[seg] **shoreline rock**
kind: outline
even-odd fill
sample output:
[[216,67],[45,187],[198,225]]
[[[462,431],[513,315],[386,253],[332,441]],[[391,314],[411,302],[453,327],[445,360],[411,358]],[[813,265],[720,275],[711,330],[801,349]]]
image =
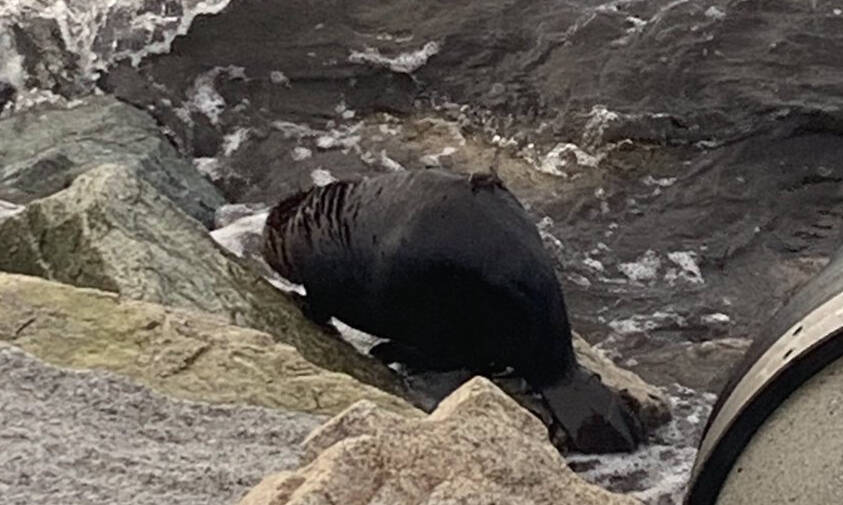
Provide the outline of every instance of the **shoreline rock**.
[[240,501],[240,505],[325,504],[361,505],[372,503],[441,505],[459,503],[491,505],[497,503],[575,505],[635,505],[641,503],[632,497],[611,493],[578,477],[547,440],[541,422],[487,380],[479,377],[469,381],[444,400],[435,411],[425,418],[409,419],[381,411],[369,402],[359,402],[314,431],[304,442],[307,465],[296,470],[268,476]]
[[28,276],[0,273],[0,305],[4,310],[0,322],[0,339],[59,366],[89,369],[104,369],[126,376],[156,390],[179,398],[217,403],[239,403],[319,414],[335,414],[358,400],[365,399],[391,411],[413,416],[421,413],[401,399],[343,374],[323,369],[305,360],[294,347],[280,343],[266,333],[231,325],[219,315],[167,307],[93,289],[81,288]]
[[130,168],[159,191],[174,201],[182,210],[209,228],[213,225],[214,210],[225,203],[221,193],[187,161],[183,158],[161,133],[153,118],[144,112],[108,96],[88,96],[70,108],[41,107],[15,114],[0,121],[0,139],[4,139],[0,149],[0,197],[20,205],[52,195],[68,187],[78,176],[104,163],[115,163]]
[[173,202],[139,177],[134,170],[118,165],[102,165],[81,175],[65,190],[29,203],[24,211],[0,220],[0,233],[6,240],[9,253],[0,257],[0,270],[38,276],[78,286],[117,292],[129,298],[222,315],[230,323],[271,333],[279,341],[293,345],[308,360],[327,369],[344,372],[391,393],[402,394],[404,389],[396,375],[381,363],[355,352],[351,346],[303,318],[290,299],[217,246],[202,225],[182,212]]

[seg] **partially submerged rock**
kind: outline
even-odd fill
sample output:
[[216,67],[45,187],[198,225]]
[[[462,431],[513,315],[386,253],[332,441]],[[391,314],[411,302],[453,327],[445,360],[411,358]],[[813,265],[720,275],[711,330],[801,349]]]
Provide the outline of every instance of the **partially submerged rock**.
[[645,429],[652,430],[670,420],[671,416],[667,397],[662,390],[646,382],[634,372],[618,366],[598,350],[591,346],[580,336],[575,334],[573,340],[574,349],[576,353],[578,361],[587,369],[598,374],[603,382],[611,389],[616,390],[634,413],[638,417]]
[[294,347],[276,342],[269,334],[231,325],[220,315],[170,308],[155,304],[130,300],[117,294],[74,287],[33,277],[0,273],[0,305],[4,308],[0,322],[0,340],[7,341],[53,364],[76,368],[106,369],[129,377],[156,390],[176,397],[218,403],[241,403],[321,414],[335,414],[358,400],[367,400],[388,410],[413,416],[420,413],[401,399],[358,381],[347,375],[322,369],[304,359]]
[[185,212],[209,227],[213,224],[214,208],[226,203],[220,193],[187,161],[180,156],[168,140],[162,136],[154,120],[144,112],[110,97],[87,97],[81,104],[69,109],[30,110],[0,121],[0,191],[5,199],[20,204],[51,195],[69,186],[77,176],[104,163],[116,163],[130,168],[159,191],[171,199]]
[[217,314],[231,323],[268,332],[282,342],[294,345],[305,358],[322,367],[351,374],[359,379],[394,393],[402,391],[397,376],[379,362],[355,352],[351,346],[304,319],[288,297],[274,289],[267,281],[239,264],[216,245],[202,225],[185,214],[170,200],[138,176],[135,170],[117,165],[102,165],[78,177],[68,189],[29,204],[25,211],[0,221],[0,235],[4,238],[7,254],[0,255],[0,270],[38,276],[75,285],[117,292],[126,297]]
[[544,428],[538,420],[484,378],[474,378],[448,397],[430,416],[422,419],[407,419],[380,411],[369,402],[360,402],[312,433],[305,442],[306,456],[312,462],[294,472],[284,472],[268,477],[243,498],[239,505],[324,504],[362,505],[375,503],[440,505],[459,503],[490,505],[498,503],[526,504],[631,505],[640,503],[635,498],[609,492],[584,481],[570,470],[556,450],[547,442]]

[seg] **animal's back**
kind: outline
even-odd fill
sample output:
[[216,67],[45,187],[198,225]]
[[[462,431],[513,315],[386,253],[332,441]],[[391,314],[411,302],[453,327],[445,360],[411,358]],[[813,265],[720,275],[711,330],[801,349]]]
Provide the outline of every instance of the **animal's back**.
[[641,427],[618,398],[595,377],[580,369],[574,356],[564,301],[549,257],[531,220],[515,198],[494,178],[471,178],[440,171],[394,173],[355,183],[340,182],[291,197],[275,206],[266,223],[266,258],[278,272],[306,285],[309,312],[321,321],[332,315],[359,329],[398,342],[403,348],[392,347],[381,359],[402,351],[404,358],[420,357],[427,368],[469,368],[481,373],[491,367],[511,366],[544,396],[555,416],[581,451],[632,450],[642,438]]
[[[333,313],[340,319],[363,330],[419,348],[434,362],[445,368],[456,366],[512,365],[539,374],[555,375],[566,365],[570,352],[570,332],[560,289],[549,258],[529,217],[514,197],[501,186],[474,186],[467,177],[440,171],[395,173],[363,181],[352,189],[346,201],[350,203],[350,239],[347,251],[331,250],[352,274],[341,276],[347,285],[339,287],[336,278],[306,288],[318,296],[331,297],[342,291],[344,300],[333,303]],[[546,367],[536,361],[536,355],[549,358]]]

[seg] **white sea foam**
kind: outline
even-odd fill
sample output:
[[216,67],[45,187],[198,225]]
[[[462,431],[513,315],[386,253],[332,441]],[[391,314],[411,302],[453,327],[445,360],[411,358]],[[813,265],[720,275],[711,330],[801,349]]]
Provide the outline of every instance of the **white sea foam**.
[[362,51],[352,51],[348,59],[351,63],[368,64],[385,67],[395,72],[409,74],[417,70],[427,63],[430,57],[436,54],[440,51],[440,45],[436,42],[428,42],[420,49],[412,52],[402,53],[394,57],[387,57],[382,55],[378,49],[369,47]]
[[223,177],[223,173],[221,165],[218,159],[214,157],[199,157],[193,159],[193,164],[196,169],[211,181],[215,181],[219,180]]
[[566,177],[569,175],[563,169],[568,168],[572,163],[574,166],[597,167],[602,159],[603,155],[593,155],[588,153],[575,144],[571,143],[559,143],[546,154],[536,168],[542,172],[562,177]]
[[312,151],[305,147],[299,146],[295,146],[291,152],[291,156],[294,161],[302,161],[311,157],[312,157]]
[[230,78],[235,79],[240,79],[245,78],[244,67],[232,66],[216,67],[208,71],[197,76],[189,93],[189,98],[185,104],[189,112],[200,113],[206,116],[212,124],[218,124],[220,115],[223,113],[226,103],[224,99],[217,91],[215,87],[215,81],[219,75],[226,75]]
[[618,334],[623,335],[638,333],[644,333],[663,328],[682,327],[687,326],[687,320],[682,316],[669,310],[657,311],[652,314],[637,314],[627,318],[621,319],[615,319],[607,324]]
[[16,52],[11,36],[11,33],[3,23],[0,23],[0,81],[4,81],[19,89],[23,87],[27,76],[23,66],[23,59],[21,55]]
[[693,251],[676,251],[667,253],[668,259],[679,267],[681,270],[672,275],[665,276],[670,285],[674,284],[676,279],[682,279],[692,284],[702,284],[704,281],[699,265],[697,263],[697,254]]
[[260,235],[266,221],[269,210],[265,211],[241,218],[226,226],[210,232],[211,237],[220,245],[240,258],[244,257],[245,251],[243,236],[247,234],[255,234]]
[[225,156],[230,156],[239,149],[239,148],[248,138],[251,130],[248,128],[239,128],[223,137],[223,150]]
[[648,250],[634,262],[622,263],[617,266],[618,270],[632,281],[637,282],[646,282],[655,280],[661,267],[661,260],[655,251]]
[[181,0],[181,16],[167,15],[162,4],[140,0],[6,0],[0,4],[0,18],[24,25],[31,19],[44,18],[55,20],[65,46],[79,57],[79,64],[83,75],[90,78],[96,78],[96,71],[119,59],[129,58],[135,66],[147,55],[169,52],[173,39],[187,32],[196,16],[203,14],[217,14],[229,4],[230,0]]
[[603,137],[605,132],[611,123],[618,121],[620,117],[618,113],[611,111],[602,105],[594,105],[588,115],[589,118],[585,126],[582,137],[582,144],[589,147],[596,147],[603,143]]
[[586,455],[570,454],[565,459],[574,467],[588,468],[579,474],[591,482],[612,488],[612,483],[637,481],[637,485],[631,490],[624,490],[648,505],[681,503],[697,451],[696,446],[704,423],[716,398],[708,393],[702,393],[674,384],[667,389],[670,410],[673,417],[670,422],[656,431],[649,442],[631,454]]
[[640,181],[644,184],[648,186],[667,187],[672,186],[676,182],[677,178],[675,177],[655,178],[651,175],[647,175]]

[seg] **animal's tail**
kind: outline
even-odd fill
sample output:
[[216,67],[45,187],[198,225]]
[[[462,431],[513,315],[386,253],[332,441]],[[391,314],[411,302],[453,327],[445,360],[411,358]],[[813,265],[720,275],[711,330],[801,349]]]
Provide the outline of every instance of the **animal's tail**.
[[543,388],[542,393],[556,419],[568,434],[575,449],[588,453],[631,452],[643,438],[643,430],[639,421],[631,412],[619,396],[605,386],[597,375],[576,366],[573,372],[563,379]]

